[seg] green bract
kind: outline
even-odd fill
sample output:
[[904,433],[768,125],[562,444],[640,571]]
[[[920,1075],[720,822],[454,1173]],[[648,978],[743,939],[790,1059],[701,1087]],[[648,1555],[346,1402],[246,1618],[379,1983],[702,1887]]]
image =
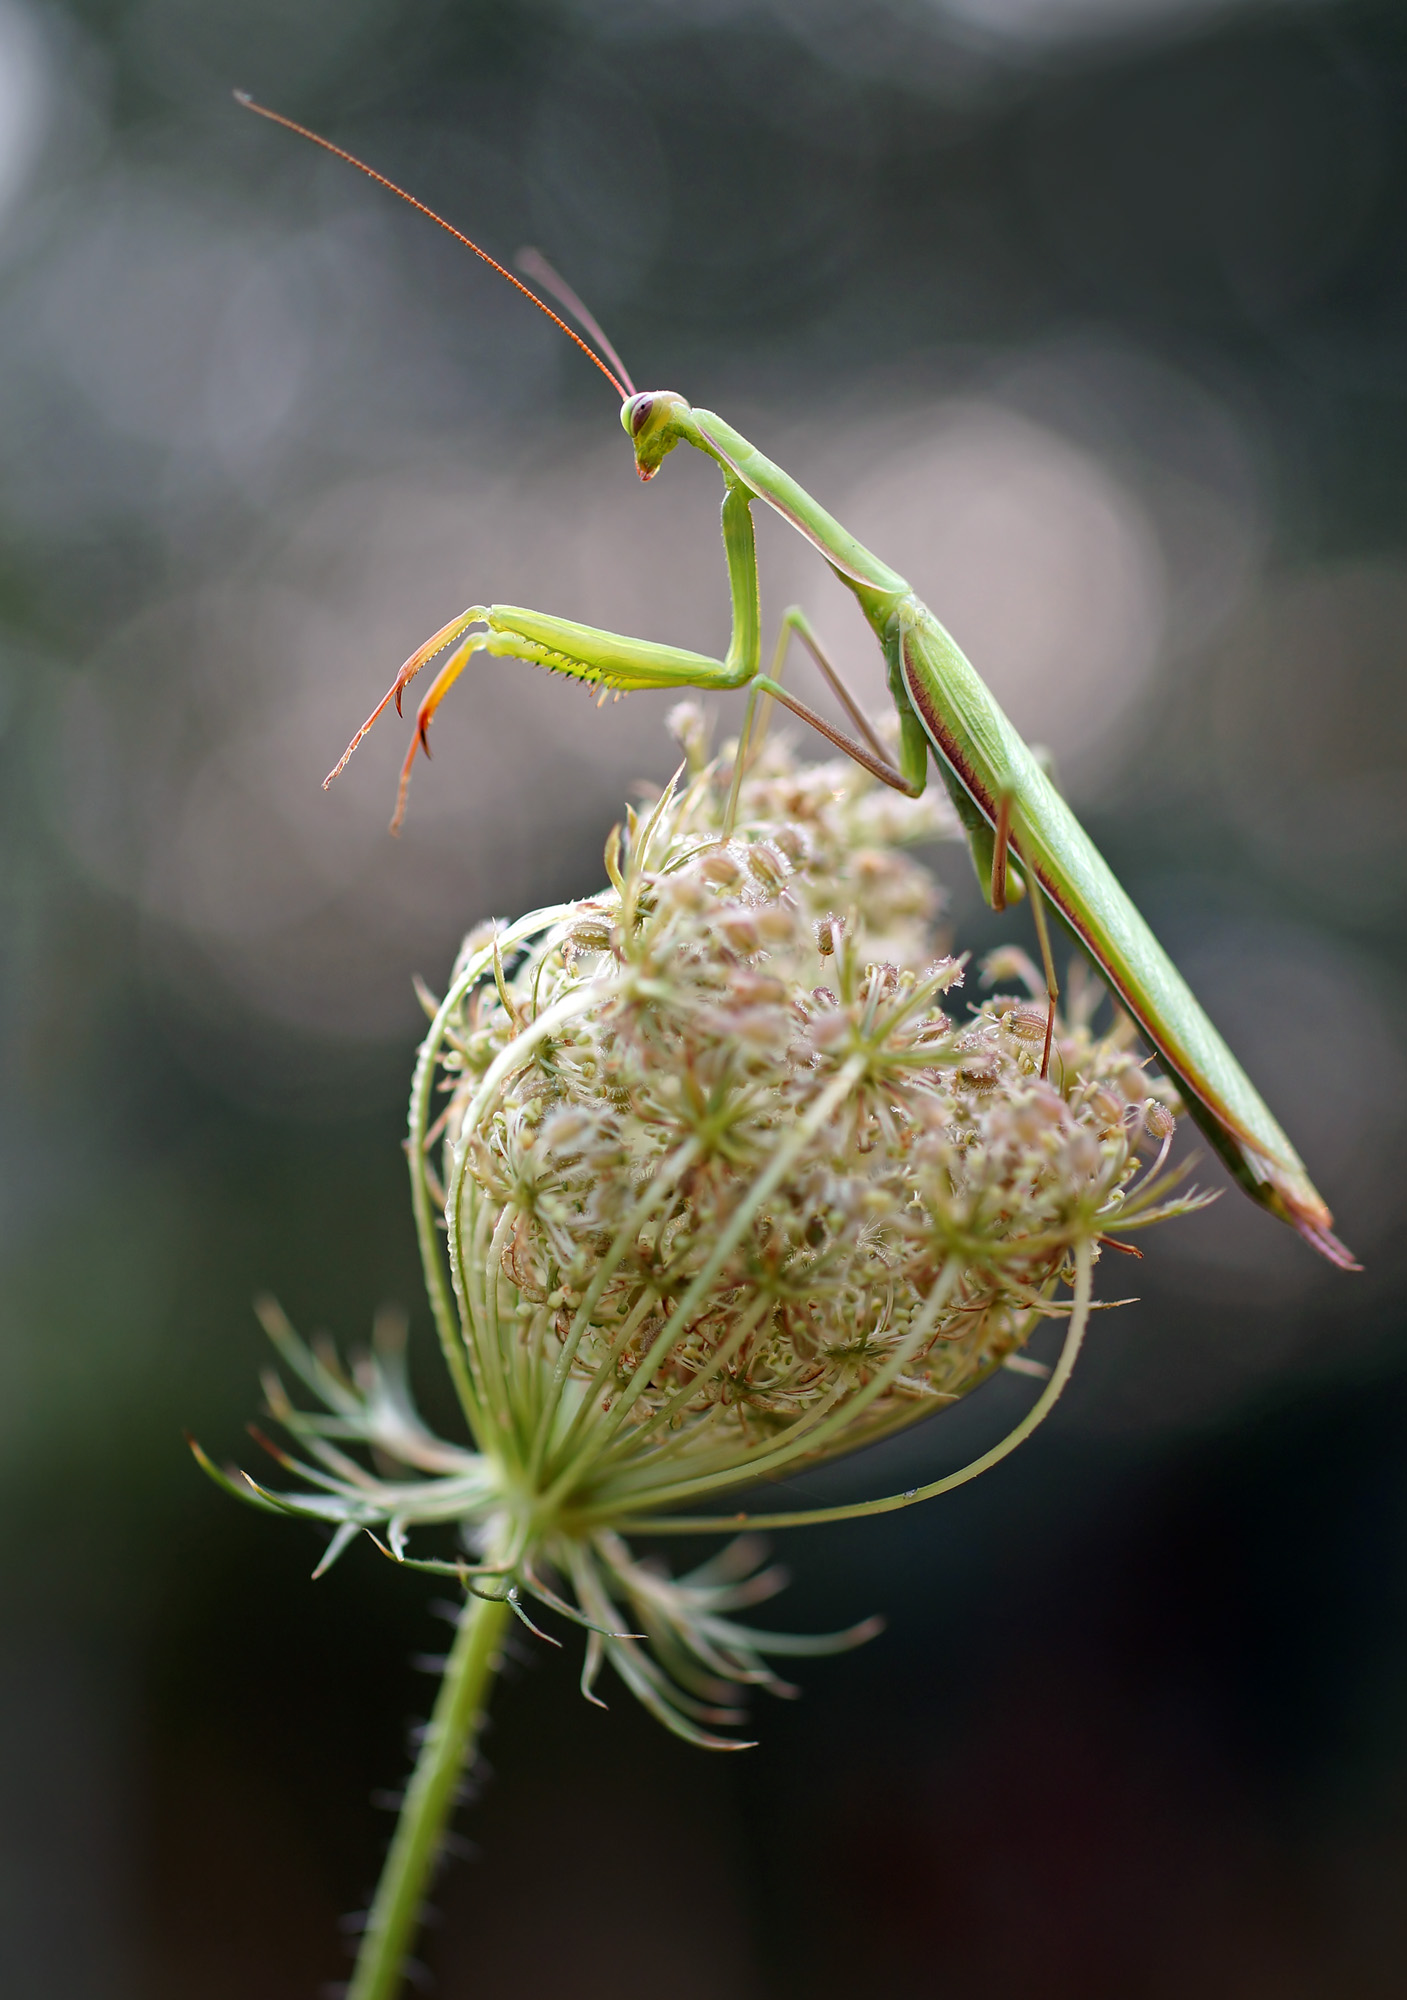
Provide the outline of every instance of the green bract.
[[[1171,1091],[1149,1080],[1125,1016],[1096,1033],[1094,989],[1057,1024],[1049,1076],[1039,1074],[1046,1022],[1042,984],[1020,952],[999,953],[987,973],[1020,986],[963,1007],[964,961],[928,955],[936,888],[898,843],[946,833],[942,807],[885,793],[848,761],[800,768],[774,743],[743,782],[736,831],[721,835],[727,762],[706,764],[695,711],[675,716],[693,764],[644,817],[631,812],[607,849],[608,892],[470,935],[421,1053],[411,1111],[411,1169],[432,1302],[474,1446],[444,1444],[419,1424],[390,1344],[350,1380],[271,1315],[270,1333],[326,1413],[299,1413],[272,1384],[273,1413],[309,1450],[302,1495],[244,1494],[337,1524],[327,1561],[365,1527],[405,1561],[410,1528],[452,1523],[462,1539],[457,1568],[482,1591],[536,1597],[588,1626],[587,1688],[605,1657],[671,1729],[721,1746],[715,1727],[737,1719],[726,1684],[770,1680],[761,1656],[849,1643],[758,1633],[730,1615],[775,1587],[747,1549],[676,1582],[632,1557],[621,1530],[701,1526],[681,1513],[745,1482],[812,1467],[941,1409],[1016,1356],[1045,1318],[1084,1318],[1099,1241],[1191,1206],[1162,1171],[1173,1128]],[[375,1474],[345,1453],[349,1441],[375,1447]]]

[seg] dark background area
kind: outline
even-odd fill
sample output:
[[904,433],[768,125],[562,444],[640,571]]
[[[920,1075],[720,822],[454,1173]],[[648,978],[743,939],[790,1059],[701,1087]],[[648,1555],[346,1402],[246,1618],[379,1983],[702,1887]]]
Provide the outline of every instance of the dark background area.
[[[402,1782],[406,1725],[431,1699],[411,1656],[441,1649],[431,1589],[360,1548],[315,1587],[316,1534],[240,1511],[198,1477],[180,1428],[233,1455],[257,1400],[256,1291],[355,1342],[383,1299],[409,1304],[424,1402],[448,1422],[417,1273],[399,1144],[422,972],[434,985],[470,923],[597,886],[601,843],[630,781],[668,773],[663,700],[606,708],[510,662],[478,667],[444,711],[399,844],[383,832],[405,729],[385,723],[329,796],[318,781],[403,654],[472,598],[517,601],[716,651],[727,619],[710,468],[679,462],[642,490],[601,378],[490,273],[367,183],[231,104],[240,85],[365,155],[504,256],[534,239],[592,302],[637,375],[721,411],[802,479],[946,616],[1028,733],[1052,743],[1071,794],[1298,1142],[1367,1271],[1338,1275],[1234,1193],[1105,1279],[1143,1302],[1104,1319],[1059,1415],[993,1476],[911,1515],[792,1537],[787,1618],[822,1629],[880,1609],[890,1629],[860,1654],[807,1666],[803,1700],[759,1709],[757,1750],[712,1760],[669,1739],[616,1688],[605,1716],[576,1696],[577,1649],[530,1648],[495,1705],[489,1789],[462,1822],[481,1855],[447,1874],[428,1951],[442,1994],[753,2000],[834,1995],[1369,2000],[1407,1986],[1407,1453],[1401,940],[1406,874],[1407,21],[1398,7],[1115,0],[416,0],[168,0],[51,8],[0,0],[0,1491],[0,1980],[24,2000],[295,2000],[346,1974],[336,1919],[364,1903],[390,1824],[370,1795]],[[911,1485],[994,1439],[1031,1392],[1005,1380],[878,1457],[798,1484],[817,1498]],[[798,594],[876,700],[860,624],[801,543],[773,523],[761,533],[767,615]],[[957,943],[992,943],[960,858],[946,857]]]

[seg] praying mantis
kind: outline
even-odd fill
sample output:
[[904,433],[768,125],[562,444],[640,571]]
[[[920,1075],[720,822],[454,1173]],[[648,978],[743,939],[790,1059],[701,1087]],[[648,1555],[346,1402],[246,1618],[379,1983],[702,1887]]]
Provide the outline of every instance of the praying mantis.
[[[737,752],[729,819],[763,697],[781,703],[886,784],[912,797],[923,792],[932,760],[958,814],[986,900],[997,911],[1028,890],[1044,965],[1049,1005],[1041,1074],[1047,1071],[1058,990],[1044,904],[1056,911],[1100,971],[1157,1055],[1193,1119],[1245,1192],[1341,1269],[1361,1268],[1332,1231],[1333,1218],[1290,1141],[1043,767],[945,628],[903,577],[863,546],[791,477],[724,420],[672,391],[638,391],[610,343],[582,302],[534,252],[524,266],[581,326],[593,345],[476,243],[365,163],[310,130],[238,93],[241,103],[358,168],[448,231],[541,309],[612,382],[641,480],[652,481],[670,451],[685,443],[714,461],[723,480],[722,531],[732,610],[732,636],[722,659],[606,631],[518,606],[471,604],[410,655],[327,779],[338,776],[371,726],[425,665],[452,647],[419,709],[391,828],[399,828],[412,766],[440,703],[476,653],[516,658],[610,690],[746,690],[747,704]],[[760,500],[812,544],[855,600],[881,648],[900,733],[894,762],[841,681],[799,609],[786,613],[770,672],[763,669],[758,568],[751,508]],[[786,689],[778,676],[793,633],[815,658],[857,734],[845,734]]]

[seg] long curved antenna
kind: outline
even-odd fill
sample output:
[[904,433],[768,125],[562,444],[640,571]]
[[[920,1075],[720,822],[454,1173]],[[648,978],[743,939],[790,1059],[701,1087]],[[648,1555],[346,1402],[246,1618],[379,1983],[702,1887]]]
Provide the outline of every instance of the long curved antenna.
[[[305,126],[260,104],[244,91],[236,90],[233,94],[237,102],[264,118],[289,130],[349,164],[426,216],[487,264],[542,311],[593,363],[611,382],[623,402],[633,392],[573,329],[539,297],[470,238],[408,192],[355,156]],[[613,354],[607,342],[602,347]]]
[[539,250],[532,246],[525,246],[516,253],[514,260],[519,269],[525,272],[576,319],[611,364],[632,396],[636,393],[634,384],[622,360],[594,316],[575,292],[561,277]]

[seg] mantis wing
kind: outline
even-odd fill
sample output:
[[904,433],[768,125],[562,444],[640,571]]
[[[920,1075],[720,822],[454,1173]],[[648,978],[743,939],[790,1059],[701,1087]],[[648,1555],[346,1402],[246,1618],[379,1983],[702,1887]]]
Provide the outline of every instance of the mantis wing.
[[948,633],[919,600],[910,597],[900,612],[899,663],[905,693],[936,752],[986,821],[995,825],[1001,795],[1011,799],[1021,861],[1084,946],[1159,1056],[1193,1118],[1243,1188],[1341,1268],[1359,1267],[1331,1230],[1332,1216],[1288,1138],[1084,829]]

